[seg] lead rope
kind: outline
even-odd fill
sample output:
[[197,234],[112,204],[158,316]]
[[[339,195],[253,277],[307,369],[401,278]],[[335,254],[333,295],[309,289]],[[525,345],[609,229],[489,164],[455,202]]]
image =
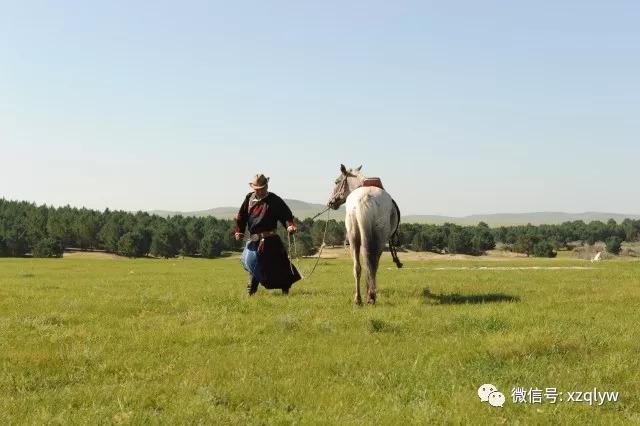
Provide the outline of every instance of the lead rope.
[[[307,278],[311,276],[315,270],[318,264],[323,250],[326,245],[325,240],[329,221],[330,211],[329,209],[326,209],[327,215],[327,219],[325,224],[325,228],[323,232],[323,236],[322,243],[318,251],[317,257],[313,267],[308,274],[303,274],[301,269],[299,259],[297,266],[300,271],[303,278]],[[293,238],[293,249],[296,258],[300,259],[299,258],[297,251],[296,236],[294,235],[288,234],[289,254],[289,258],[292,275],[294,275],[293,267],[293,263],[291,255],[292,252],[291,247],[292,245],[291,242]],[[314,216],[317,217],[318,215]]]

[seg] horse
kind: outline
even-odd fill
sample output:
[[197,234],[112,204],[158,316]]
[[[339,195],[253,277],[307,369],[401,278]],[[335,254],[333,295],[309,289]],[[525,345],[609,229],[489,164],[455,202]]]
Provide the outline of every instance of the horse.
[[354,304],[362,305],[362,299],[360,291],[360,280],[362,269],[360,258],[362,252],[364,270],[367,277],[367,303],[375,305],[377,292],[376,275],[380,258],[386,242],[389,242],[389,246],[392,257],[398,268],[403,267],[398,258],[392,240],[396,233],[400,222],[400,212],[398,206],[389,194],[383,188],[379,178],[365,178],[361,173],[362,166],[349,170],[341,163],[340,174],[335,181],[335,185],[332,195],[327,204],[328,207],[337,210],[341,205],[346,203],[345,225],[351,253],[354,262],[353,271],[355,282],[355,289]]

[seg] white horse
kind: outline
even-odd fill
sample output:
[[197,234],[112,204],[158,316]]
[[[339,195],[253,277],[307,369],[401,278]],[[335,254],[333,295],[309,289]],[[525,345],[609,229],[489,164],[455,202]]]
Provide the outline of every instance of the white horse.
[[345,224],[352,258],[354,263],[355,293],[354,301],[357,305],[362,303],[360,288],[360,280],[362,268],[360,260],[361,251],[364,261],[364,267],[367,278],[367,303],[375,304],[377,291],[376,276],[380,257],[384,249],[385,243],[389,241],[389,247],[394,261],[399,269],[402,265],[398,258],[391,240],[396,233],[400,220],[400,212],[396,204],[388,193],[383,189],[378,179],[376,184],[374,179],[372,184],[378,186],[368,186],[368,180],[364,178],[360,172],[362,166],[347,170],[345,166],[341,164],[341,173],[335,181],[335,188],[328,204],[329,208],[337,209],[346,202],[346,209]]

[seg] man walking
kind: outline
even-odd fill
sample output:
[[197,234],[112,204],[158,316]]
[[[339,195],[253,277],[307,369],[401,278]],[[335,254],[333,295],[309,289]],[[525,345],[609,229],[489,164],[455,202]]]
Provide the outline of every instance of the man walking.
[[242,253],[241,260],[245,268],[250,274],[246,292],[251,296],[256,292],[260,283],[267,289],[281,289],[284,294],[288,294],[290,287],[302,277],[288,258],[286,249],[276,231],[278,221],[287,228],[287,232],[292,234],[297,231],[292,212],[283,200],[275,194],[268,191],[268,178],[260,173],[255,175],[249,184],[253,191],[247,194],[236,217],[235,240],[242,240],[247,226],[250,234],[250,238]]

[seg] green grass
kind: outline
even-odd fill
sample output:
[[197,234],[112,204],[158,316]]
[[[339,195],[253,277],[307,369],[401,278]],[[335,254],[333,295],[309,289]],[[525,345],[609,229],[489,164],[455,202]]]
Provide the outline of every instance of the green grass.
[[[306,424],[495,423],[640,423],[640,332],[637,327],[640,304],[640,262],[608,261],[593,263],[571,259],[532,259],[405,262],[407,270],[390,270],[391,262],[386,258],[380,269],[378,306],[354,307],[350,261],[341,260],[322,261],[312,277],[295,285],[288,297],[261,289],[250,299],[244,293],[246,278],[237,258],[213,260],[41,259],[0,259],[0,418],[3,424],[112,423],[302,423]],[[599,406],[567,402],[524,405],[511,402],[511,388],[556,387],[560,391],[606,390],[620,392],[620,401]],[[479,266],[594,266],[588,270],[437,270],[433,268]],[[475,391],[482,383],[492,383],[508,397],[503,409],[479,402]]]

